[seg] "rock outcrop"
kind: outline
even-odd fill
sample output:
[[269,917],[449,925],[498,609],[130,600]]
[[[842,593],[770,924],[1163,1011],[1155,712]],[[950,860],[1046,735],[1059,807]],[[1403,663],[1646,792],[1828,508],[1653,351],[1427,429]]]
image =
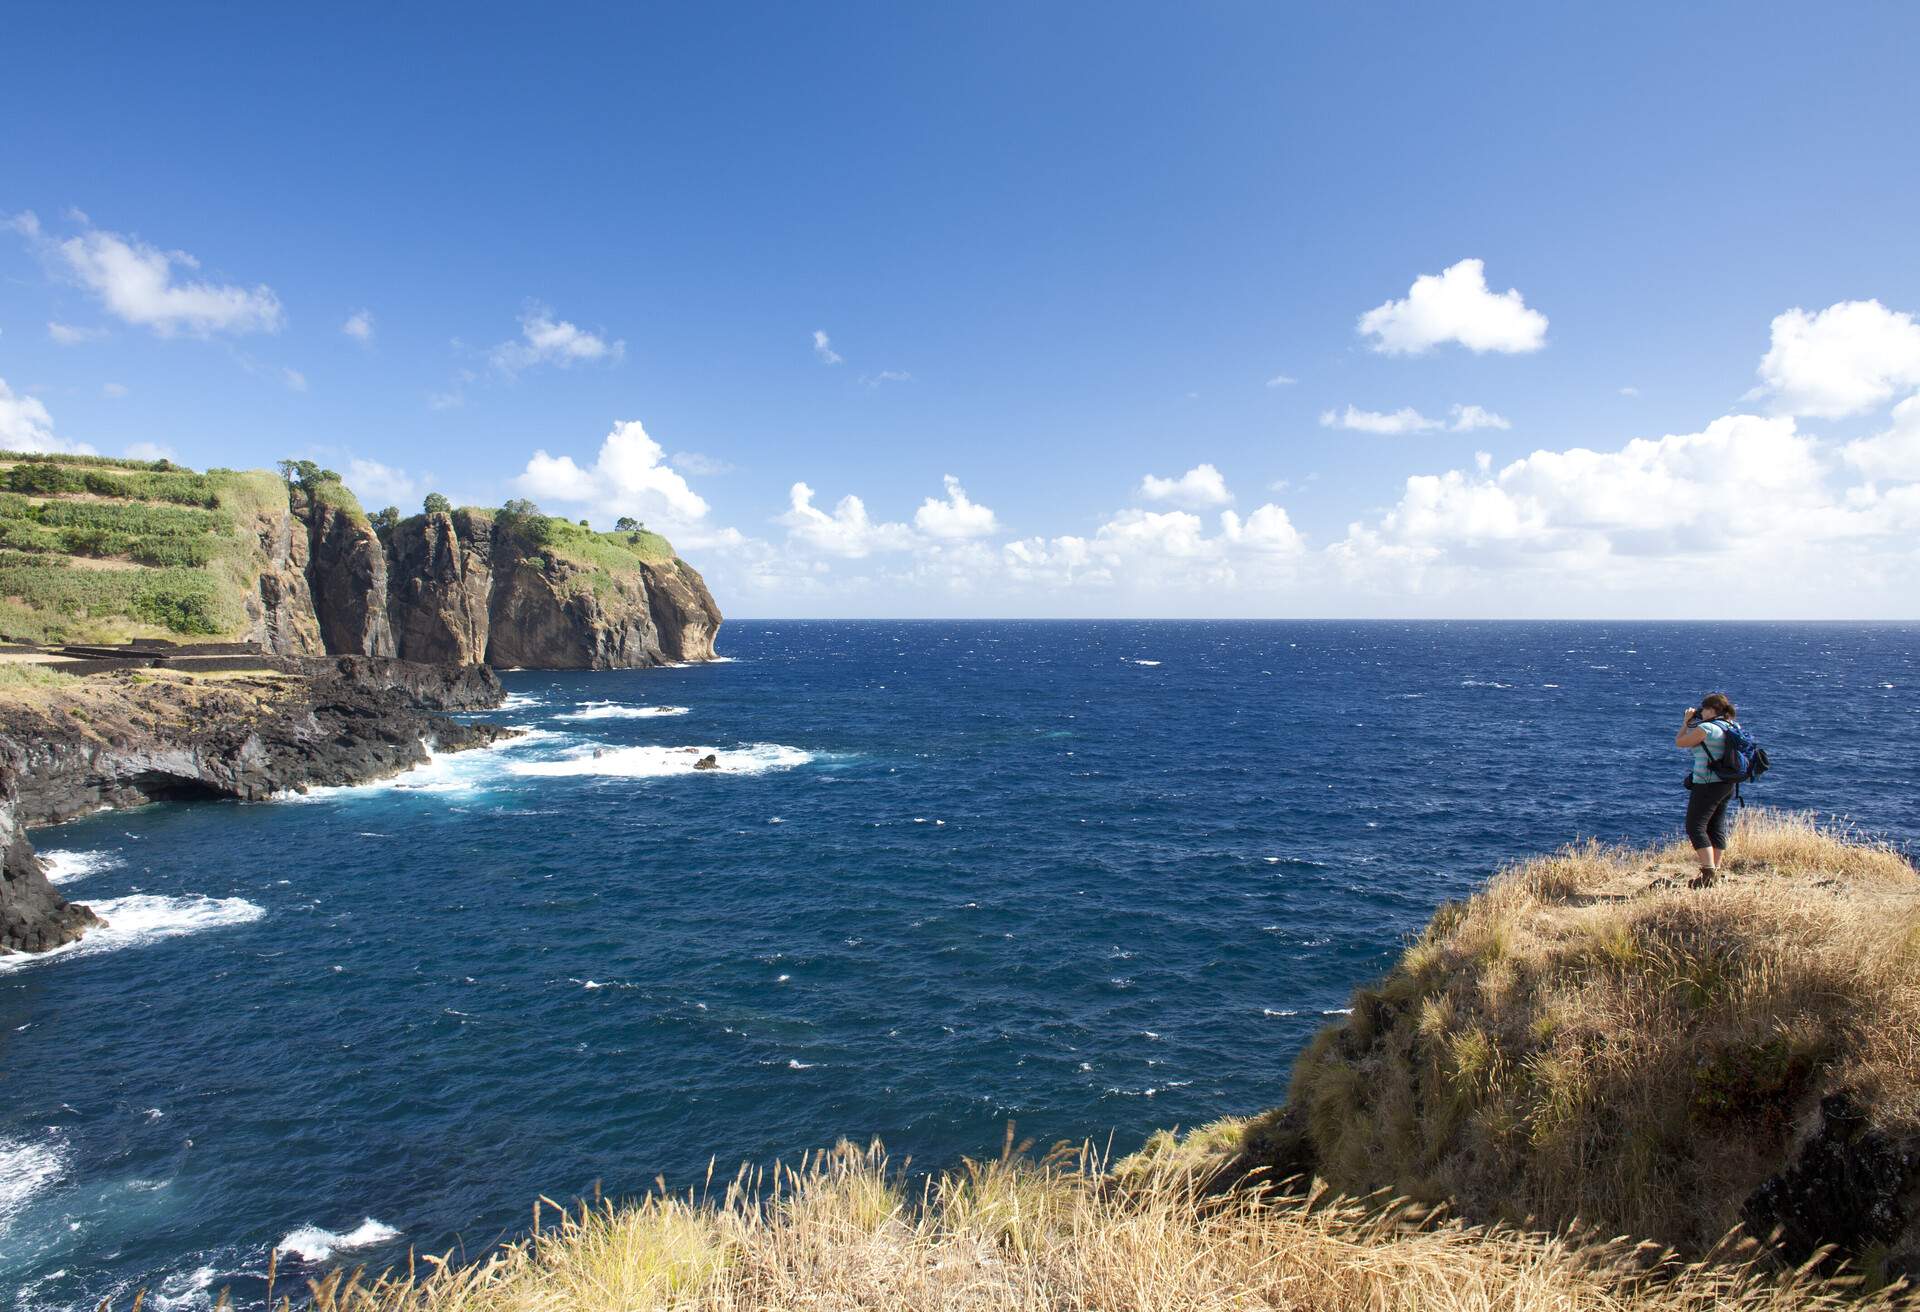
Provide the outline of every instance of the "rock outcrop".
[[318,629],[327,653],[394,657],[396,649],[388,616],[388,567],[383,544],[365,519],[342,507],[296,493],[298,508],[309,533],[308,580]]
[[79,938],[87,929],[100,923],[98,917],[86,906],[67,902],[47,879],[18,819],[17,779],[12,771],[0,766],[0,908],[0,954],[46,951]]
[[640,561],[616,572],[576,561],[537,543],[510,521],[463,509],[419,516],[399,524],[389,536],[389,625],[402,658],[415,661],[483,661],[499,668],[582,669],[634,668],[712,659],[721,612],[699,574],[683,560]]
[[308,577],[311,547],[307,522],[295,516],[290,505],[256,513],[253,523],[264,562],[255,593],[245,600],[250,626],[247,638],[266,650],[283,655],[317,655],[325,652]]

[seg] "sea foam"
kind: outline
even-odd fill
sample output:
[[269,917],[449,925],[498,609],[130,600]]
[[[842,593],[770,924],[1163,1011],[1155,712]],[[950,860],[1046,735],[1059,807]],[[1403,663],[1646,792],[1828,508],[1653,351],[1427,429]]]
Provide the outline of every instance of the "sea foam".
[[63,1148],[55,1143],[31,1143],[0,1138],[0,1237],[4,1237],[32,1197],[65,1173],[66,1157]]
[[367,1247],[401,1238],[401,1232],[369,1216],[353,1230],[343,1233],[329,1231],[316,1226],[304,1226],[290,1233],[276,1246],[279,1251],[313,1264],[326,1262],[337,1252]]
[[637,719],[686,715],[690,708],[679,706],[633,705],[607,701],[582,703],[580,709],[554,716],[558,720]]
[[[580,748],[557,760],[512,762],[508,767],[512,773],[525,776],[602,776],[639,778],[662,777],[686,774],[757,774],[794,768],[814,760],[813,754],[799,748],[773,743],[754,743],[727,750],[703,746],[636,746],[620,748]],[[708,755],[716,757],[717,769],[697,772],[695,764]]]
[[48,879],[57,884],[78,880],[123,865],[122,857],[108,852],[87,852],[63,850],[46,850],[38,854]]
[[216,928],[256,921],[265,915],[263,907],[239,897],[165,896],[138,894],[119,898],[89,901],[87,905],[107,923],[88,930],[80,940],[37,954],[17,954],[0,957],[0,974],[56,958],[89,956]]

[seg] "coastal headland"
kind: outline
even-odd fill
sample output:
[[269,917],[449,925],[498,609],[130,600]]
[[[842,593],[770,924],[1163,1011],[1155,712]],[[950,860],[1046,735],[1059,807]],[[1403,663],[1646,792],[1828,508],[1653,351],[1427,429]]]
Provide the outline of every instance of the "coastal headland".
[[488,744],[504,731],[446,715],[498,706],[504,695],[491,668],[634,669],[712,659],[721,613],[698,573],[659,536],[637,527],[602,534],[518,502],[498,509],[439,505],[407,518],[391,508],[370,517],[333,472],[290,461],[281,472],[183,469],[168,462],[0,453],[0,846],[0,952],[45,951],[74,941],[99,921],[84,905],[66,902],[45,878],[24,831],[102,809],[199,798],[261,799],[310,786],[361,783],[401,772],[439,752]]

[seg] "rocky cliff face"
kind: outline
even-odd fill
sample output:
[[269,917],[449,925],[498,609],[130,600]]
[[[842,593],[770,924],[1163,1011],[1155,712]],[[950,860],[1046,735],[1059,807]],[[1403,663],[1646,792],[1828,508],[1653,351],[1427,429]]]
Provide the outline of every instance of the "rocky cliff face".
[[638,562],[618,573],[573,561],[535,543],[509,525],[465,510],[420,516],[398,525],[389,538],[389,623],[401,658],[416,661],[483,661],[500,668],[593,669],[628,668],[713,659],[715,634],[721,621],[718,606],[698,573],[683,561]]
[[275,653],[286,655],[316,655],[325,653],[308,578],[311,551],[309,528],[288,506],[255,514],[254,526],[264,563],[256,593],[246,601],[250,624],[248,639]]
[[363,519],[329,503],[306,501],[301,512],[309,534],[308,578],[317,625],[326,653],[392,657],[397,654],[387,608],[389,578],[386,553],[377,535]]

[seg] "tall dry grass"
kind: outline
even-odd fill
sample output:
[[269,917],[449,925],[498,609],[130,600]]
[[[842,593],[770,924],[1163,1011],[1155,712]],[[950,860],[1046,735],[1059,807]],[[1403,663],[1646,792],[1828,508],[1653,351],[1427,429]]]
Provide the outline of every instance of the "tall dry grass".
[[[1385,980],[1356,994],[1351,1020],[1316,1037],[1295,1068],[1288,1124],[1309,1140],[1317,1171],[1353,1193],[1385,1187],[1425,1200],[1447,1200],[1467,1215],[1563,1226],[1578,1220],[1704,1252],[1741,1219],[1742,1204],[1814,1128],[1822,1095],[1848,1090],[1876,1127],[1899,1138],[1920,1137],[1920,879],[1899,853],[1802,816],[1750,811],[1740,818],[1719,886],[1690,890],[1691,852],[1680,846],[1650,851],[1587,845],[1515,866],[1466,903],[1444,907]],[[1214,1144],[1283,1134],[1279,1117],[1210,1129]]]
[[1104,1309],[1149,1312],[1279,1309],[1295,1312],[1732,1312],[1913,1307],[1895,1293],[1868,1294],[1803,1275],[1771,1277],[1739,1262],[1705,1267],[1623,1243],[1585,1245],[1504,1228],[1475,1228],[1316,1194],[1275,1204],[1245,1193],[1212,1198],[1170,1175],[1137,1190],[1117,1190],[1091,1153],[1056,1154],[1039,1163],[1011,1154],[908,1187],[878,1148],[842,1147],[770,1176],[740,1175],[714,1195],[655,1195],[628,1206],[581,1204],[532,1236],[467,1266],[429,1259],[379,1278],[337,1271],[308,1290],[319,1312],[644,1312],[656,1309],[1020,1312]]

